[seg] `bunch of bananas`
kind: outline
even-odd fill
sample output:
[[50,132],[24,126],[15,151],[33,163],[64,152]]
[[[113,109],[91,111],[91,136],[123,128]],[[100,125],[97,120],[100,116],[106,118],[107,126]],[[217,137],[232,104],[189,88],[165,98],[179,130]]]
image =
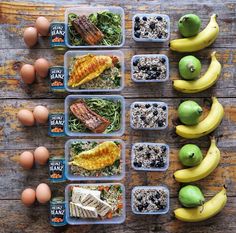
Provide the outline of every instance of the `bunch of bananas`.
[[[201,121],[195,125],[178,125],[176,128],[176,132],[179,136],[190,139],[197,138],[207,135],[216,129],[222,121],[224,114],[224,108],[219,102],[216,97],[212,97],[212,105],[209,114]],[[204,178],[210,174],[218,165],[220,161],[220,151],[217,147],[215,138],[211,138],[211,144],[205,157],[197,166],[192,167],[179,170],[174,173],[174,177],[178,182],[185,183],[194,182]],[[224,207],[227,201],[226,189],[224,188],[211,199],[203,204],[204,205],[191,208],[179,208],[174,211],[175,217],[180,220],[188,222],[196,222],[205,220],[219,213]],[[213,14],[209,23],[203,31],[191,37],[180,39],[175,39],[170,42],[170,49],[179,52],[194,52],[207,47],[213,43],[219,34],[219,27],[216,21],[216,14]],[[173,80],[173,87],[177,90],[184,93],[196,93],[207,89],[216,83],[221,73],[221,65],[216,58],[216,52],[214,51],[211,55],[211,62],[209,68],[203,76],[195,80]]]

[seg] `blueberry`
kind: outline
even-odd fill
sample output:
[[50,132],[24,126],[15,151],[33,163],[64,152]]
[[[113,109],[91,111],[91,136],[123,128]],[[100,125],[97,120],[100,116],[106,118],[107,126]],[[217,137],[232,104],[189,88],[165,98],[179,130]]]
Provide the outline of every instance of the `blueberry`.
[[141,213],[143,209],[143,205],[138,205],[138,209]]
[[162,33],[159,33],[158,36],[159,39],[163,38],[162,37]]
[[141,116],[140,119],[143,121],[145,121],[146,117],[145,119],[145,116]]
[[162,110],[166,111],[164,110],[166,110],[166,106],[164,105],[162,106]]
[[147,152],[146,155],[148,159],[150,158],[151,154],[150,152]]
[[151,105],[149,104],[145,104],[146,109],[147,108],[151,107]]
[[153,21],[152,24],[151,22],[149,26],[150,28],[150,29],[154,30],[155,28],[155,23]]
[[147,21],[147,17],[145,16],[141,19],[143,19],[143,21]]
[[166,146],[161,146],[161,149],[163,153],[166,152],[167,149]]
[[153,114],[155,116],[159,115],[158,114],[158,111],[154,111]]
[[148,32],[145,32],[145,36],[148,36]]
[[155,160],[153,160],[150,164],[151,167],[154,167],[155,165]]
[[159,120],[158,123],[158,127],[163,127],[163,121]]
[[141,145],[138,150],[141,151],[143,150],[143,147]]
[[158,107],[158,104],[154,103],[153,106],[154,107]]
[[161,195],[160,194],[157,190],[156,196],[155,194],[156,199],[159,199]]
[[160,16],[158,16],[155,18],[159,21],[162,21],[164,19]]
[[163,56],[161,59],[161,61],[164,65],[166,61],[166,60]]
[[140,25],[139,24],[135,24],[134,29],[136,31],[140,30]]
[[156,71],[156,75],[159,76],[160,76],[160,71]]
[[139,108],[140,107],[139,104],[135,104],[134,106],[135,108]]
[[140,38],[141,33],[140,32],[136,32],[134,33],[135,37]]
[[140,22],[140,19],[137,15],[135,18],[135,22]]
[[155,80],[156,78],[157,80],[157,75],[156,74],[152,74],[151,79]]
[[138,58],[137,60],[133,61],[133,66],[137,66],[139,62]]
[[142,167],[142,164],[139,162],[135,162],[132,164],[136,167]]

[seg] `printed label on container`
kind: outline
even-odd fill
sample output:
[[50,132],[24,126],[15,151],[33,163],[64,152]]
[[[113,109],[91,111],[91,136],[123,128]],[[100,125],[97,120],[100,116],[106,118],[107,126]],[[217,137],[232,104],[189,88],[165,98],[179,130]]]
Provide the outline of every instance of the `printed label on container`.
[[65,173],[65,161],[63,157],[53,157],[49,159],[49,171],[50,181],[54,183],[58,182],[62,182],[66,180]]
[[49,75],[51,90],[57,92],[61,92],[65,91],[64,82],[64,67],[62,66],[53,66],[55,67],[51,67],[49,71]]
[[50,203],[50,221],[51,225],[56,227],[57,226],[63,226],[67,224],[66,222],[65,215],[66,212],[65,207],[65,202],[63,197],[58,197],[60,198],[53,198],[51,202]]
[[65,24],[63,23],[51,23],[50,28],[50,46],[53,48],[62,48],[60,49],[66,48],[65,41]]
[[63,136],[65,135],[64,126],[65,123],[64,114],[50,114],[49,117],[49,136],[55,137],[59,136]]

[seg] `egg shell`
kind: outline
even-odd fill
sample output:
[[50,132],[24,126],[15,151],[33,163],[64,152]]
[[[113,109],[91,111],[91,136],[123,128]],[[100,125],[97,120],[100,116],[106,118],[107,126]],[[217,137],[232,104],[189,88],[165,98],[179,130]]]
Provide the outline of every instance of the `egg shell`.
[[46,147],[40,146],[41,147],[37,147],[34,152],[34,156],[35,162],[39,164],[40,165],[45,165],[47,162],[49,158],[49,152]]
[[47,60],[43,58],[40,58],[36,60],[34,64],[35,70],[36,70],[36,74],[40,76],[42,78],[44,78],[48,76],[49,69],[49,65],[50,66],[48,61]]
[[25,29],[23,35],[24,41],[28,47],[32,47],[37,43],[38,39],[38,32],[36,28],[32,27],[29,27]]
[[33,111],[33,114],[35,119],[37,123],[43,124],[47,122],[49,114],[49,112],[47,108],[43,106],[39,105],[40,106],[36,106]]
[[29,151],[23,151],[25,152],[21,153],[19,162],[22,167],[26,169],[31,169],[33,167],[34,163],[34,157],[33,153],[32,153]]
[[32,112],[26,109],[22,109],[18,112],[17,116],[20,122],[25,126],[33,126],[35,122],[35,120]]
[[23,204],[27,206],[29,206],[33,204],[35,202],[36,198],[36,194],[35,190],[31,188],[28,188],[24,190],[23,191],[21,195],[21,199]]
[[46,18],[42,16],[41,16],[37,18],[35,24],[35,26],[40,34],[40,35],[45,36],[47,36],[49,33],[50,23],[47,18]]
[[42,183],[38,185],[36,189],[36,197],[39,203],[44,204],[48,202],[49,200],[50,202],[51,196],[51,192],[50,188],[47,184],[43,183]]
[[24,64],[21,68],[20,73],[22,79],[24,83],[28,84],[32,84],[35,80],[36,75],[35,73],[35,69],[33,65],[28,64]]

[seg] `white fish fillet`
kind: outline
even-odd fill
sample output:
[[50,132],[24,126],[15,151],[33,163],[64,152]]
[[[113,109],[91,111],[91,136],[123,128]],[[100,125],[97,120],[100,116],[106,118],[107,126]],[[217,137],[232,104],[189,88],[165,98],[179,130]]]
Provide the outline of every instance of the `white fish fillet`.
[[96,209],[96,208],[89,206],[84,206],[78,203],[76,203],[70,202],[70,216],[74,217],[85,218],[98,218],[98,213]]
[[75,203],[81,203],[81,199],[88,195],[89,194],[91,194],[99,199],[100,199],[101,192],[96,190],[91,190],[78,187],[73,187],[72,194],[72,202]]

